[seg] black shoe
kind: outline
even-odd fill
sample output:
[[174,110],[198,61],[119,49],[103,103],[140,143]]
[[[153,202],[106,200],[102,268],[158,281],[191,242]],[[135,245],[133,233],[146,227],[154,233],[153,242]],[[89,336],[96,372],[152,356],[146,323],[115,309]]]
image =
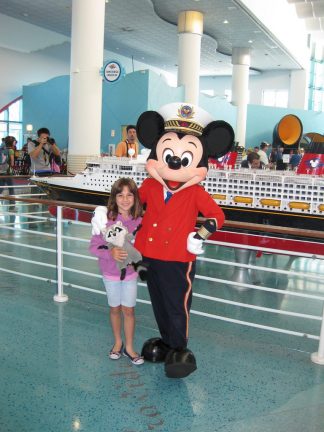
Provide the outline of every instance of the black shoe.
[[154,363],[158,362],[162,362],[164,361],[166,356],[171,349],[168,345],[163,342],[162,339],[158,338],[151,338],[144,343],[141,354],[144,358],[146,360]]
[[124,348],[123,352],[123,356],[125,356],[129,358],[132,364],[137,365],[142,365],[144,362],[144,358],[142,356],[138,356],[132,357],[126,350],[126,348]]
[[167,377],[172,378],[183,378],[189,375],[197,369],[196,360],[194,355],[189,349],[185,348],[183,349],[172,349],[167,355],[165,359],[165,373]]

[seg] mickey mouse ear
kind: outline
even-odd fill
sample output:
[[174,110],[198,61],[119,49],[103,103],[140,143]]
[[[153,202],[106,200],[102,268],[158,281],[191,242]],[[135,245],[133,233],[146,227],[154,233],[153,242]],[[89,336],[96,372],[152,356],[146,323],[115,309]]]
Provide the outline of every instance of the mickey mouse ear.
[[230,124],[221,120],[217,120],[219,121],[214,121],[208,124],[204,130],[203,135],[206,147],[208,152],[208,156],[211,157],[218,158],[223,156],[230,151],[234,143],[234,130]]
[[137,136],[142,145],[147,148],[151,149],[155,144],[157,139],[164,131],[164,121],[162,117],[158,112],[154,111],[147,111],[142,113],[139,118],[136,126]]

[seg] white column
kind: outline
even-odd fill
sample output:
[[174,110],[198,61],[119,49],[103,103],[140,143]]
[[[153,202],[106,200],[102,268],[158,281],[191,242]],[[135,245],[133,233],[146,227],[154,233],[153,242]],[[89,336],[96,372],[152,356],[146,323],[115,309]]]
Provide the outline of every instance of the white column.
[[249,73],[250,61],[250,48],[233,48],[232,55],[233,72],[232,77],[232,104],[237,106],[237,117],[235,139],[239,144],[241,146],[245,147],[246,127],[247,114],[248,94]]
[[69,123],[68,170],[73,173],[78,172],[84,168],[87,157],[100,154],[101,136],[102,87],[102,78],[99,72],[103,64],[104,29],[105,15],[105,0],[72,0],[72,20],[71,43]]
[[178,17],[178,32],[179,36],[178,53],[178,86],[183,85],[185,89],[185,102],[194,104],[198,104],[199,100],[199,83],[200,63],[201,39],[203,32],[203,14],[196,11],[182,11]]

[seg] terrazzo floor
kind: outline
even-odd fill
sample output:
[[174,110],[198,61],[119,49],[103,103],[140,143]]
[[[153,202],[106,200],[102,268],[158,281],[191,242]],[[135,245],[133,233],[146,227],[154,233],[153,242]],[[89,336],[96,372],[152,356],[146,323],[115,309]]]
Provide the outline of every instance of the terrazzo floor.
[[[114,362],[107,355],[112,343],[112,335],[108,322],[108,310],[105,296],[72,288],[65,289],[70,301],[64,304],[54,302],[55,284],[24,277],[4,271],[12,268],[55,279],[55,271],[31,264],[11,261],[0,256],[0,432],[63,432],[76,431],[99,432],[141,432],[148,431],[173,432],[324,432],[324,367],[310,362],[310,354],[318,349],[318,341],[265,331],[195,315],[191,316],[189,346],[196,355],[198,370],[184,380],[166,379],[162,365],[146,363],[142,366],[132,366],[126,357]],[[285,310],[302,311],[321,316],[322,303],[317,301],[292,299],[286,296],[253,291],[239,292],[230,286],[220,286],[196,278],[194,291],[233,300],[253,302]],[[320,322],[262,313],[194,298],[192,309],[273,325],[319,334]],[[43,247],[56,244],[51,236],[37,236],[30,233],[8,231],[1,227],[0,239],[15,241],[15,245],[0,242],[1,254],[55,263],[55,255],[39,250],[27,250],[18,245],[27,242]],[[283,289],[295,289],[301,292],[324,294],[323,283],[283,276],[274,273],[263,277],[262,283]],[[138,303],[136,308],[137,322],[135,345],[139,351],[144,340],[158,334],[150,304]],[[301,258],[289,262],[288,258],[263,256],[262,265],[283,267],[290,265],[295,270],[315,267],[315,263]],[[71,283],[89,286],[102,291],[101,281],[76,272],[63,277]],[[81,270],[96,271],[96,262],[66,256],[64,263],[68,268],[74,266]],[[205,255],[225,258],[233,253],[229,248],[208,247]],[[64,224],[64,233],[70,235],[75,232],[87,239],[89,228]],[[215,268],[212,264],[199,262],[197,273],[212,274]],[[229,277],[233,269],[224,266],[217,269],[218,277]],[[50,222],[40,226],[30,225],[30,229],[54,232]],[[145,286],[139,286],[139,299],[148,299]],[[67,250],[76,250],[73,240],[65,240],[64,245]],[[76,247],[78,252],[86,254],[87,242]],[[323,262],[316,262],[315,270],[323,275]],[[16,224],[25,219],[15,217]],[[1,219],[2,223],[9,220],[6,216]]]

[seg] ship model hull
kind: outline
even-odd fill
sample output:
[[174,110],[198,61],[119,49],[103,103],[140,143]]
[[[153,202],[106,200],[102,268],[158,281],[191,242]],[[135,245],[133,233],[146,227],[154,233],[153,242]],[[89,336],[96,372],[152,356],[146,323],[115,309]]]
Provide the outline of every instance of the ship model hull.
[[[323,215],[324,211],[324,180],[321,176],[303,175],[297,175],[291,172],[274,172],[259,170],[252,172],[248,170],[228,170],[210,169],[203,185],[223,210],[227,220],[310,230],[323,231],[324,223]],[[85,171],[73,177],[35,177],[30,179],[35,183],[53,200],[68,201],[82,204],[107,205],[110,190],[112,185],[119,177],[130,177],[140,186],[142,182],[147,176],[145,169],[145,163],[137,163],[112,157],[110,158],[98,158],[89,162]]]

